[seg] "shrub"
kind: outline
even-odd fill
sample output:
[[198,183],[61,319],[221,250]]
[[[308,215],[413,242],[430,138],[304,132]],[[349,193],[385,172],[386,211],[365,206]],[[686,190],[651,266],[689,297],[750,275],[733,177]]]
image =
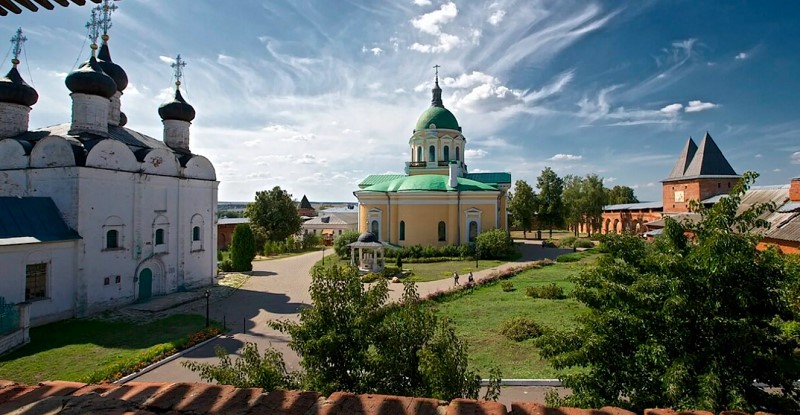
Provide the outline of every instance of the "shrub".
[[399,274],[401,270],[397,267],[387,266],[382,271],[382,276],[385,278],[391,278],[398,275]]
[[536,322],[524,317],[516,317],[504,322],[501,327],[501,333],[509,339],[519,342],[530,339],[536,338],[542,335],[542,329]]
[[559,286],[554,283],[550,283],[552,284],[541,286],[535,286],[527,287],[526,291],[526,295],[533,298],[552,299],[562,299],[566,298],[563,288]]
[[557,246],[557,244],[552,240],[545,240],[542,245],[543,247],[550,248],[556,248]]
[[557,257],[556,261],[560,263],[576,262],[585,256],[580,253],[567,253],[569,254],[564,254]]
[[403,265],[402,256],[400,255],[398,255],[395,264],[398,269],[402,270]]
[[303,249],[309,249],[318,246],[322,244],[322,240],[321,236],[314,233],[305,233],[302,238],[301,244]]
[[579,238],[574,241],[573,246],[573,247],[578,248],[593,248],[594,244],[591,240],[583,238]]
[[248,271],[252,270],[252,262],[256,253],[256,248],[254,235],[249,224],[238,224],[233,232],[231,246],[231,259],[233,271]]
[[222,252],[223,251],[219,250],[217,252],[217,261],[219,262],[223,261],[224,257]]
[[375,273],[368,273],[362,276],[361,277],[361,282],[366,283],[372,283],[377,281],[382,277],[381,274]]
[[218,263],[218,267],[220,271],[225,272],[232,272],[233,270],[233,264],[231,260],[230,259],[226,259],[226,260],[221,261]]
[[476,249],[479,253],[479,257],[483,259],[504,259],[510,257],[514,250],[513,242],[509,234],[505,231],[501,229],[492,229],[479,234],[476,239]]
[[511,292],[515,290],[512,282],[510,281],[502,281],[501,284],[502,291],[507,292]]
[[540,260],[536,261],[536,263],[543,267],[553,265],[556,263],[554,261],[548,258],[547,258]]
[[256,343],[246,343],[242,351],[241,357],[232,361],[227,350],[219,345],[215,349],[215,354],[219,360],[218,364],[201,363],[192,361],[183,361],[182,365],[192,371],[199,373],[200,378],[208,382],[212,382],[244,388],[261,388],[268,391],[279,389],[293,389],[298,387],[297,374],[288,372],[280,352],[270,346],[261,356]]
[[573,247],[575,243],[578,238],[574,236],[568,236],[563,238],[558,241],[558,246],[561,247]]
[[357,230],[349,230],[344,232],[335,239],[333,244],[334,248],[336,254],[341,258],[350,259],[350,249],[346,246],[351,243],[356,242],[360,234]]

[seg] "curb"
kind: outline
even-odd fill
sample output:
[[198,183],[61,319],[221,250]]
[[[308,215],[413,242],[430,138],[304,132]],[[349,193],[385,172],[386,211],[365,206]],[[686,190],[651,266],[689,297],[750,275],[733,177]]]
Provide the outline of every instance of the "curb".
[[[541,387],[563,387],[562,382],[558,379],[500,379],[500,386],[518,386]],[[481,379],[480,384],[482,386],[486,386],[491,382],[487,379]]]
[[223,336],[222,333],[203,341],[188,348],[175,353],[142,369],[139,371],[125,376],[113,382],[116,384],[124,384],[142,375],[176,359],[187,353],[203,346]]

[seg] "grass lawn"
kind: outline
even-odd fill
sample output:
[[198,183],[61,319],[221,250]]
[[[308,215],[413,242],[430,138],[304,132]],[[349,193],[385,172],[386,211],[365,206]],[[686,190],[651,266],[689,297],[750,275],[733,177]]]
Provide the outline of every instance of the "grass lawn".
[[167,318],[140,325],[125,322],[79,319],[72,319],[34,328],[30,330],[31,342],[12,353],[0,357],[0,378],[33,385],[46,380],[87,381],[98,381],[127,367],[131,367],[162,352],[185,346],[191,335],[204,328],[205,320],[203,316],[193,315],[176,315]]
[[[505,263],[509,261],[489,260],[480,260],[476,268],[474,260],[460,260],[453,261],[426,263],[411,263],[404,261],[402,268],[413,272],[412,281],[417,282],[424,282],[452,278],[453,271],[457,271],[462,278],[462,283],[466,281],[466,274],[471,271],[474,272],[488,268],[492,268]],[[339,258],[336,254],[325,256],[325,266],[330,265],[335,262],[341,265],[350,265],[349,260]],[[393,258],[387,258],[387,266],[394,266],[394,262]],[[321,264],[323,260],[319,260],[315,265]]]
[[570,295],[574,285],[567,279],[596,258],[592,256],[573,263],[563,263],[528,271],[507,280],[513,283],[515,290],[511,292],[503,292],[499,283],[476,288],[472,293],[443,300],[435,305],[440,316],[446,316],[453,320],[459,337],[466,340],[469,345],[470,364],[482,377],[487,378],[489,368],[499,366],[503,378],[560,378],[559,373],[540,357],[533,341],[515,342],[499,333],[503,322],[517,316],[527,317],[549,328],[563,329],[575,326],[577,317],[586,308],[575,299],[553,300],[535,299],[525,296],[526,287],[554,283],[564,288],[566,294]]

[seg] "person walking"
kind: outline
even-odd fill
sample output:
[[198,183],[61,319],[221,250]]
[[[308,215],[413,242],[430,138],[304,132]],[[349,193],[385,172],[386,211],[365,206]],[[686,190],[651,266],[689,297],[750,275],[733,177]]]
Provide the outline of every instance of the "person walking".
[[453,274],[454,284],[455,285],[459,285],[459,276],[456,270]]
[[470,284],[470,285],[474,283],[474,280],[473,273],[470,271],[468,275],[468,284]]

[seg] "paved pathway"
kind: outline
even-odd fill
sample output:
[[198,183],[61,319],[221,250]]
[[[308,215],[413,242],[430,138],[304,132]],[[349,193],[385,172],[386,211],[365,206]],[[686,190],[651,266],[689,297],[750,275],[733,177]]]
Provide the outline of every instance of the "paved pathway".
[[[188,360],[210,363],[218,362],[213,349],[219,346],[223,347],[233,355],[247,342],[256,343],[261,351],[270,345],[282,351],[288,370],[300,369],[298,356],[287,346],[288,336],[269,328],[266,321],[278,319],[296,319],[299,308],[311,302],[308,290],[311,281],[309,270],[321,257],[321,253],[313,252],[303,255],[275,260],[253,262],[253,275],[240,289],[230,296],[212,303],[210,311],[212,319],[226,322],[233,332],[207,344],[134,379],[138,381],[157,382],[201,382],[200,377],[182,366],[181,362]],[[572,251],[544,248],[534,242],[528,242],[521,245],[522,258],[518,261],[474,273],[476,280],[484,278],[494,271],[505,269],[543,258],[554,258],[563,253]],[[417,284],[421,297],[434,291],[453,289],[453,282],[450,278]],[[524,397],[531,392],[530,398],[543,396],[542,388],[523,388],[516,392],[504,392],[504,398],[514,396],[519,400],[535,400]],[[402,284],[390,284],[390,298],[397,299],[402,293]],[[205,303],[201,300],[187,311],[201,314],[205,312]],[[466,281],[466,276],[462,276],[462,283]]]

